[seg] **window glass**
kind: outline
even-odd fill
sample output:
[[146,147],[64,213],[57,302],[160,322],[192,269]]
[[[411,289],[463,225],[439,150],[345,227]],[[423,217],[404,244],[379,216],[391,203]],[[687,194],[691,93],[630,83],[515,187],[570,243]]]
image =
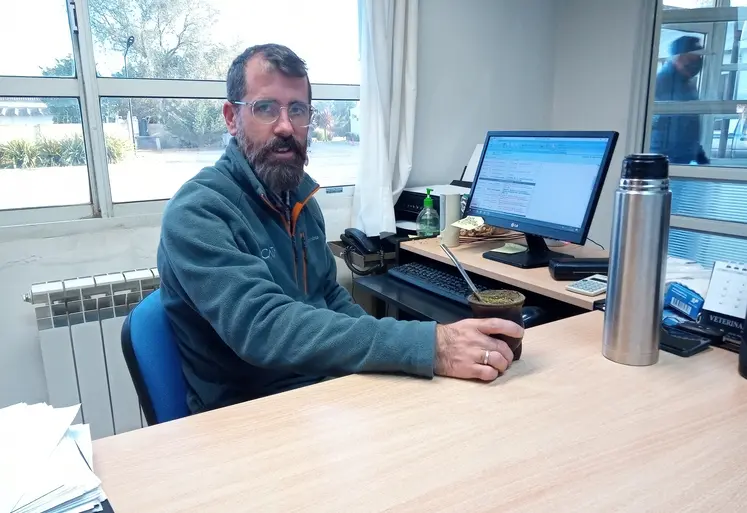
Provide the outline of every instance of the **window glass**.
[[663,4],[665,10],[686,9],[708,8],[719,7],[743,7],[747,6],[747,0],[721,0],[720,2],[717,0],[664,0]]
[[[743,20],[705,23],[694,20],[687,23],[666,23],[662,25],[657,61],[653,111],[649,131],[649,151],[666,154],[674,165],[707,165],[747,167],[747,111],[747,28]],[[741,16],[740,12],[734,10],[735,16]]]
[[672,192],[672,214],[677,215],[726,221],[747,223],[747,182],[714,181],[695,179],[671,179],[670,188]]
[[[204,167],[215,164],[230,140],[222,113],[223,100],[134,98],[103,98],[101,106],[108,153],[117,158],[110,158],[108,167],[113,201],[117,203],[170,198],[182,184]],[[313,101],[318,114],[309,130],[309,164],[305,170],[323,186],[349,185],[354,183],[359,159],[359,143],[360,123],[358,102],[346,101]]]
[[173,0],[156,2],[135,0],[88,0],[95,50],[97,73],[106,77],[224,80],[231,60],[248,46],[272,41],[288,46],[307,62],[312,83],[360,84],[357,1],[353,0],[274,0]]
[[0,18],[2,25],[0,32],[0,75],[11,76],[39,76],[70,77],[75,75],[72,44],[65,0],[28,0],[18,1],[2,0],[0,4]]
[[[673,114],[657,114],[652,117],[651,151],[668,155],[671,163],[677,165],[698,164],[698,154],[709,164],[720,166],[747,166],[747,130],[744,113],[729,115]],[[677,134],[678,125],[685,123],[684,119],[699,124],[705,135],[696,140],[697,149],[688,147],[671,133]],[[703,154],[699,153],[702,148]],[[689,153],[684,152],[689,149]]]
[[692,231],[681,229],[671,228],[669,238],[668,254],[676,257],[694,260],[710,268],[716,261],[730,261],[743,262],[747,253],[747,239]]
[[[664,0],[664,10],[655,65],[656,73],[655,88],[649,93],[655,97],[646,132],[650,151],[666,154],[673,165],[704,166],[687,173],[694,178],[673,177],[669,183],[672,194],[672,215],[688,218],[712,220],[716,230],[719,222],[747,223],[747,182],[712,179],[710,166],[747,167],[747,47],[747,13],[742,9],[727,9],[731,7],[746,7],[747,0]],[[669,236],[669,255],[695,260],[709,267],[717,260],[743,260],[747,250],[747,239],[719,234],[698,232],[682,228],[671,228]]]
[[331,186],[354,185],[360,161],[360,111],[359,102],[353,101],[313,101],[316,112],[310,135],[309,160],[307,171],[321,186]]
[[665,9],[690,9],[711,7],[715,7],[717,0],[664,0],[663,4]]
[[0,210],[90,203],[90,195],[86,152],[83,136],[80,105],[77,99],[63,98],[18,98],[0,97]]

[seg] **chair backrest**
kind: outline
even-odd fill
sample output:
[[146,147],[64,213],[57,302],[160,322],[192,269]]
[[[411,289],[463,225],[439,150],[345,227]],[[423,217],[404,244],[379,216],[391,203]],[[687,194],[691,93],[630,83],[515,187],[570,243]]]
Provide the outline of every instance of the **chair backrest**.
[[151,425],[187,416],[189,412],[186,401],[186,384],[181,366],[176,337],[170,325],[161,301],[160,290],[156,290],[145,298],[130,312],[123,325],[121,336],[123,353],[147,422]]

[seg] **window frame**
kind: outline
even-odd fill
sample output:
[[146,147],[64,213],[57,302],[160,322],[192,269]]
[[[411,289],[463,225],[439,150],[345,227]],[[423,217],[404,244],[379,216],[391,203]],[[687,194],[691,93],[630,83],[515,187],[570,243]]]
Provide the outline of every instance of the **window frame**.
[[[225,100],[225,81],[215,80],[162,79],[142,79],[99,77],[96,73],[93,36],[89,19],[88,0],[58,0],[66,3],[69,15],[67,20],[71,35],[76,72],[75,77],[34,77],[0,76],[0,96],[71,98],[79,100],[86,152],[89,182],[90,202],[85,204],[0,210],[0,230],[21,225],[32,225],[95,218],[150,216],[161,213],[168,200],[146,200],[116,204],[112,200],[100,103],[104,98],[160,98]],[[339,84],[311,83],[312,100],[360,101],[360,84]],[[335,188],[350,186],[341,184],[327,186]]]
[[[654,97],[661,31],[663,25],[686,24],[692,25],[706,23],[731,22],[741,19],[747,21],[747,7],[729,7],[719,6],[711,8],[685,9],[664,9],[663,0],[651,0],[647,6],[649,23],[653,24],[651,49],[647,73],[643,74],[638,88],[644,91],[645,101],[639,104],[638,113],[634,118],[643,119],[643,123],[635,133],[638,144],[638,151],[647,152],[650,144],[652,116],[656,114],[735,114],[737,105],[747,105],[747,100],[700,100],[696,102],[655,102]],[[747,223],[715,220],[695,217],[671,215],[670,228],[741,238],[747,238]],[[670,165],[670,178],[684,178],[707,181],[747,182],[747,167],[732,167],[689,165]],[[652,8],[656,12],[652,21],[650,14]]]

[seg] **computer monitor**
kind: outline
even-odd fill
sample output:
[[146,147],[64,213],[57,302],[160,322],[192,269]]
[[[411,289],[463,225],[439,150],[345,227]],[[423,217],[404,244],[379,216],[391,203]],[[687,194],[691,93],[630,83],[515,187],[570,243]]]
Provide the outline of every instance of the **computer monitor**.
[[484,254],[485,258],[524,268],[546,267],[550,259],[569,255],[549,251],[544,237],[580,244],[585,243],[618,137],[618,132],[500,132],[492,131],[487,134],[466,209],[466,215],[482,217],[487,224],[525,233],[528,251],[510,254],[491,251]]

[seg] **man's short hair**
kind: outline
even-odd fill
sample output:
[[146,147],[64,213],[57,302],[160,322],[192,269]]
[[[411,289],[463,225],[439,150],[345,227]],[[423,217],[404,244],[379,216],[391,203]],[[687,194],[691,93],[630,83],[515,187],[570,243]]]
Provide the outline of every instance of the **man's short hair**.
[[272,68],[289,77],[306,77],[308,86],[308,101],[311,102],[311,88],[308,76],[306,62],[285,46],[277,44],[263,44],[249,47],[234,59],[227,74],[227,101],[241,101],[246,93],[246,79],[245,70],[247,62],[256,55],[260,55]]
[[673,41],[670,45],[669,50],[672,57],[687,53],[703,50],[703,47],[700,38],[693,36],[681,36]]

